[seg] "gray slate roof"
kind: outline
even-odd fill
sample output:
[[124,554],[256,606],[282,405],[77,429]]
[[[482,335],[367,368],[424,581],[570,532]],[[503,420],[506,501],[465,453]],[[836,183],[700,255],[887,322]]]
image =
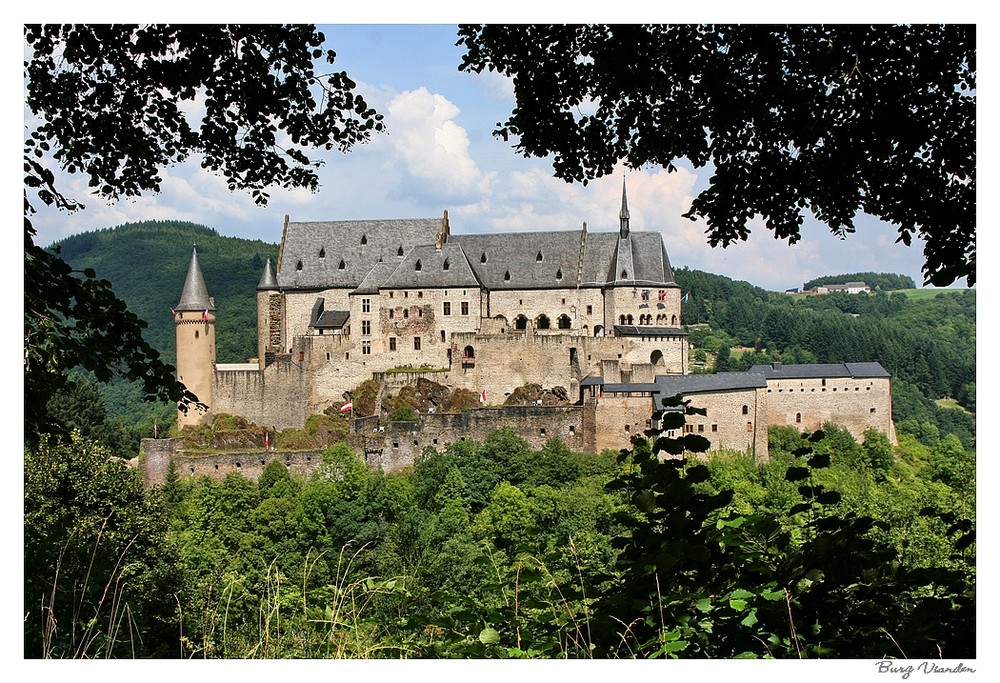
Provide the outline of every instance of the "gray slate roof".
[[889,373],[877,362],[857,363],[799,364],[782,364],[756,365],[746,372],[762,374],[768,379],[836,378],[889,377]]
[[683,328],[677,327],[649,326],[621,325],[614,325],[615,336],[625,337],[632,336],[648,337],[667,336],[687,336],[688,333]]
[[427,219],[403,219],[289,223],[284,235],[277,276],[278,283],[282,289],[298,289],[357,288],[380,259],[384,262],[400,262],[407,251],[417,245],[433,245],[438,234],[442,231],[443,218]]
[[209,295],[198,261],[196,248],[194,248],[179,302],[174,309],[178,311],[193,311],[216,310]]
[[268,257],[263,274],[258,284],[257,289],[258,291],[277,290],[278,286],[271,264],[270,258]]
[[[275,283],[283,289],[315,290],[341,288],[374,292],[376,287],[482,287],[493,290],[570,288],[580,286],[600,287],[608,284],[667,287],[677,287],[660,232],[629,232],[629,239],[621,240],[618,232],[594,233],[573,230],[569,231],[448,235],[441,252],[434,252],[434,244],[442,228],[443,219],[372,220],[289,223],[285,231]],[[377,274],[371,271],[379,262],[403,266],[379,283],[387,269],[380,266]],[[423,266],[429,257],[433,266],[417,275],[414,266],[418,258]],[[437,253],[450,260],[447,274],[435,260]],[[457,255],[455,248],[464,251],[464,257]]]

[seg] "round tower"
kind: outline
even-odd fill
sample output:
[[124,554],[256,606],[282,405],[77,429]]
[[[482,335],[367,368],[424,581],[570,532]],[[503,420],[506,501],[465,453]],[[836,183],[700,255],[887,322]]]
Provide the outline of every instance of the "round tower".
[[187,412],[178,409],[177,420],[178,428],[210,422],[212,417],[213,389],[216,356],[215,343],[215,327],[216,311],[214,300],[210,297],[198,263],[197,252],[194,248],[180,301],[173,310],[176,334],[177,377],[196,396],[199,402],[208,406],[208,410],[191,407]]

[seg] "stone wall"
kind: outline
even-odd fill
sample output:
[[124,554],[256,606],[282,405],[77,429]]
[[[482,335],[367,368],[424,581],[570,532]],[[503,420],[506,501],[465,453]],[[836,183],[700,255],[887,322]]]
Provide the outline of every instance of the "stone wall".
[[891,411],[891,386],[889,378],[808,378],[804,379],[768,380],[766,410],[768,423],[774,425],[791,425],[803,430],[814,431],[820,429],[826,422],[832,422],[849,430],[859,441],[863,440],[863,432],[871,428],[886,434],[895,445],[896,440]]

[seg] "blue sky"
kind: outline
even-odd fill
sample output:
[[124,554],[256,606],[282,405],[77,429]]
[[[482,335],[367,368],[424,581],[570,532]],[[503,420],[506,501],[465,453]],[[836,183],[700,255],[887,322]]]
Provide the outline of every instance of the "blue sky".
[[725,249],[708,247],[702,223],[680,218],[692,199],[707,182],[708,171],[688,169],[669,174],[660,167],[626,172],[624,168],[585,187],[554,179],[548,160],[520,158],[511,145],[491,136],[496,122],[504,120],[514,105],[509,81],[495,74],[470,74],[457,71],[463,51],[455,45],[455,25],[323,25],[329,46],[339,54],[334,68],[347,70],[369,103],[385,114],[388,132],[346,154],[326,153],[318,193],[273,191],[268,208],[257,208],[248,195],[230,193],[221,179],[203,172],[196,162],[169,169],[160,194],[108,206],[88,195],[82,178],[68,178],[63,186],[67,194],[85,202],[87,209],[71,216],[43,209],[34,219],[40,243],[48,244],[70,234],[148,219],[179,219],[205,224],[227,235],[279,242],[284,215],[295,221],[439,216],[448,209],[453,233],[552,230],[578,230],[585,221],[591,231],[616,230],[623,173],[627,180],[632,229],[661,231],[674,267],[685,266],[720,274],[774,290],[798,287],[815,276],[863,271],[903,273],[921,282],[922,244],[916,240],[910,248],[897,243],[893,227],[863,216],[855,234],[842,241],[817,222],[808,220],[800,242],[792,246],[774,239],[759,221],[751,224],[752,239]]

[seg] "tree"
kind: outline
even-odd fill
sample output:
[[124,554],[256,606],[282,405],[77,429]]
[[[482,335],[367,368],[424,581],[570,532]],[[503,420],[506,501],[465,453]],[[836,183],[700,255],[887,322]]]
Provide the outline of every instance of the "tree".
[[[65,172],[86,174],[95,197],[107,202],[160,190],[161,168],[199,156],[202,167],[225,176],[231,190],[249,190],[259,206],[268,203],[268,186],[318,188],[317,163],[305,154],[311,148],[348,150],[383,129],[382,117],[353,92],[355,85],[344,72],[317,74],[313,61],[334,62],[335,52],[321,49],[325,37],[312,26],[232,25],[29,25],[23,30],[30,57],[24,62],[25,104],[32,117],[24,145],[25,317],[25,432],[28,437],[53,430],[53,421],[44,409],[50,397],[65,384],[65,371],[78,365],[92,371],[100,382],[108,382],[117,369],[129,380],[141,380],[148,400],[193,402],[197,399],[172,376],[174,371],[142,337],[144,325],[93,271],[75,272],[56,255],[35,245],[31,217],[35,200],[70,212],[84,208],[82,203],[59,192],[53,165]],[[186,112],[191,102],[203,103],[204,111],[196,127]]]
[[583,182],[608,174],[619,160],[634,168],[653,163],[673,170],[678,159],[715,170],[708,187],[696,197],[685,217],[707,219],[709,244],[726,246],[749,235],[748,221],[758,214],[777,238],[797,242],[806,208],[841,237],[854,231],[854,216],[860,211],[897,225],[900,241],[908,245],[915,233],[925,240],[925,281],[943,286],[963,277],[973,285],[976,265],[976,30],[974,25],[844,26],[689,25],[460,26],[458,43],[467,49],[460,68],[469,72],[496,71],[513,78],[516,105],[508,121],[496,125],[495,136],[516,138],[515,149],[527,157],[552,157],[556,177]]

